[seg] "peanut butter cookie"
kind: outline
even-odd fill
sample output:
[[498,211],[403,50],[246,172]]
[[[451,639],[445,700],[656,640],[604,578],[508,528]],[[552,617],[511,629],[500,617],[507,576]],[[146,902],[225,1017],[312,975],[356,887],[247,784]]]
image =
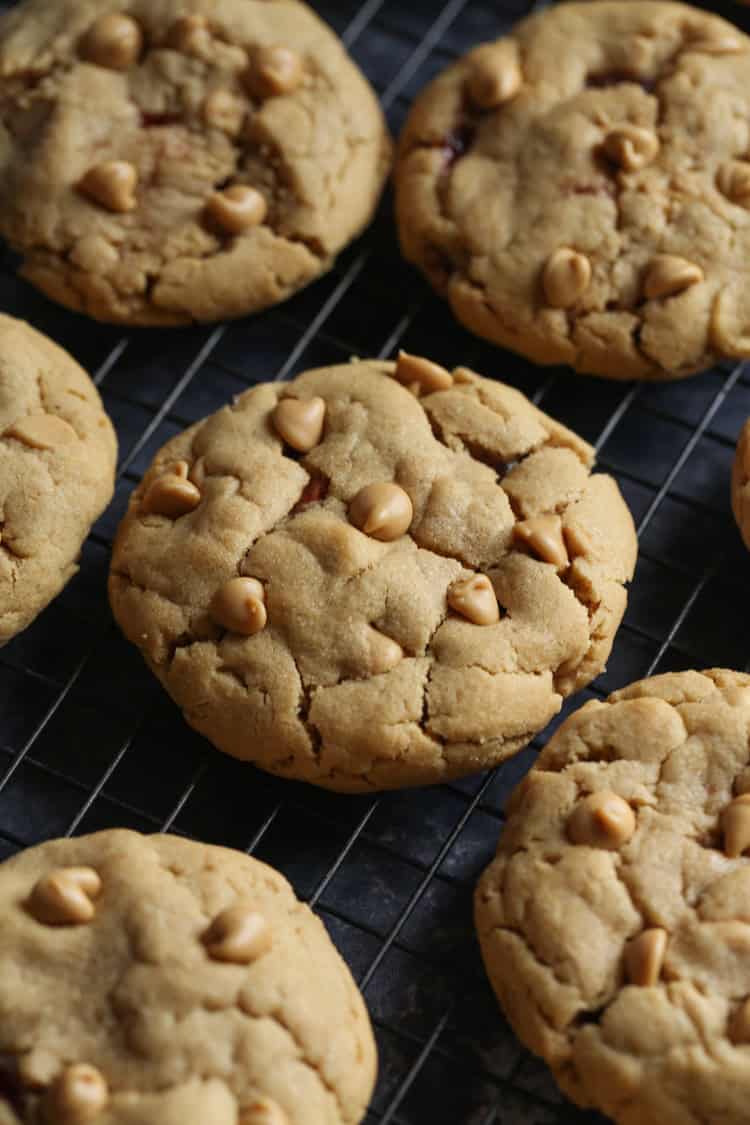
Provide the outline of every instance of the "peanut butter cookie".
[[26,627],[75,574],[81,546],[90,529],[113,495],[117,441],[94,384],[71,356],[26,323],[0,314],[0,645]]
[[50,841],[18,855],[0,866],[0,907],[4,924],[0,965],[0,1121],[5,1125],[181,1125],[357,1125],[364,1115],[374,1082],[377,1054],[362,997],[318,918],[300,902],[279,872],[241,853],[168,835],[145,837],[130,831],[112,830],[79,838]]
[[132,497],[114,546],[109,595],[117,620],[193,725],[223,750],[275,773],[340,790],[362,791],[436,782],[486,768],[516,752],[559,711],[563,697],[587,684],[604,666],[623,612],[637,549],[632,519],[612,478],[590,474],[594,450],[512,389],[460,368],[452,373],[426,359],[402,354],[397,363],[366,361],[309,372],[288,384],[262,384],[165,445]]
[[375,95],[336,37],[305,4],[290,0],[58,0],[25,0],[0,20],[0,232],[23,256],[22,274],[56,301],[101,320],[130,324],[175,324],[240,316],[281,301],[330,267],[336,255],[370,220],[389,167],[391,146]]
[[478,47],[437,78],[417,100],[401,138],[396,173],[398,221],[403,252],[449,300],[457,317],[472,331],[543,364],[568,364],[579,371],[620,379],[674,379],[702,370],[723,356],[750,357],[750,38],[717,16],[681,4],[618,1],[554,6],[520,24],[508,38]]
[[750,418],[742,430],[737,446],[735,458],[733,465],[731,495],[733,512],[744,541],[750,551]]
[[744,1124],[750,1095],[750,813],[750,677],[735,671],[667,673],[629,686],[602,702],[589,702],[562,725],[511,799],[497,857],[482,877],[476,893],[476,921],[486,967],[500,1003],[520,1039],[549,1063],[562,1089],[579,1105],[597,1107],[621,1125]]

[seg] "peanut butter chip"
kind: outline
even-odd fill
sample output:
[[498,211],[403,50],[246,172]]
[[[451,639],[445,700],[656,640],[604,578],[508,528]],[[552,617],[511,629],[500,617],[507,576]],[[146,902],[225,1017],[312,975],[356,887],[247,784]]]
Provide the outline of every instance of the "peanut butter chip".
[[717,185],[720,191],[730,200],[746,208],[750,208],[750,163],[743,161],[729,161],[720,166],[717,173]]
[[241,1109],[239,1118],[238,1125],[288,1125],[288,1117],[276,1102],[266,1097],[260,1097],[247,1106]]
[[29,911],[39,922],[52,925],[76,925],[90,922],[95,914],[94,901],[102,890],[101,878],[92,867],[69,867],[56,870],[40,878],[34,886],[29,899]]
[[418,397],[421,392],[430,393],[450,388],[453,384],[453,375],[443,367],[424,358],[400,351],[398,355],[397,362],[394,374],[396,380],[415,391]]
[[299,87],[304,76],[304,68],[300,56],[290,48],[278,45],[257,49],[246,77],[251,91],[257,96],[263,98],[290,94]]
[[534,517],[516,524],[514,530],[515,537],[527,545],[535,555],[544,561],[552,564],[559,570],[568,566],[569,559],[562,531],[562,522],[559,516],[550,514]]
[[649,299],[659,299],[673,296],[702,281],[704,277],[703,271],[696,265],[681,257],[670,255],[657,255],[652,259],[647,271],[644,286],[645,296]]
[[325,401],[320,396],[305,400],[286,398],[280,400],[273,412],[272,418],[274,427],[283,441],[293,449],[303,453],[308,452],[320,442],[323,431],[326,409]]
[[522,84],[522,75],[516,45],[508,41],[497,44],[486,44],[472,51],[468,58],[469,67],[468,88],[469,95],[474,104],[483,109],[493,109],[515,97]]
[[721,817],[721,825],[723,833],[725,854],[732,859],[738,857],[750,846],[750,792],[734,799],[723,811]]
[[247,964],[266,953],[271,948],[271,931],[264,917],[247,906],[237,905],[224,910],[217,915],[203,939],[208,953],[212,959],[240,964]]
[[259,580],[249,577],[239,577],[228,580],[217,592],[211,602],[210,613],[215,622],[229,631],[249,636],[256,634],[265,627],[267,620],[265,601],[265,591]]
[[201,496],[199,488],[188,479],[189,465],[184,461],[179,461],[169,470],[161,475],[149,486],[141,503],[141,512],[145,514],[152,513],[166,516],[175,519],[192,511],[200,504]]
[[53,1083],[46,1100],[45,1115],[52,1125],[64,1124],[73,1125],[92,1120],[105,1108],[109,1100],[108,1084],[99,1070],[88,1064],[75,1064],[66,1068]]
[[403,660],[404,654],[403,650],[399,644],[391,638],[373,628],[370,632],[369,638],[370,658],[370,669],[372,675],[379,675],[392,670]]
[[196,53],[200,54],[206,48],[209,38],[208,22],[204,16],[193,14],[178,18],[170,29],[166,41],[168,46],[178,51],[189,54]]
[[113,213],[125,213],[135,209],[137,202],[135,192],[138,180],[136,168],[130,163],[123,161],[108,161],[92,167],[78,183],[78,190],[92,200]]
[[575,304],[587,289],[591,279],[591,266],[588,258],[572,249],[563,247],[555,251],[548,260],[543,270],[543,288],[548,304],[554,308],[568,308]]
[[111,13],[102,16],[94,22],[82,40],[80,46],[80,53],[83,58],[102,67],[118,70],[126,70],[137,61],[143,45],[143,35],[138,23],[130,17],[121,13]]
[[618,850],[630,840],[636,828],[635,814],[629,804],[618,795],[610,791],[600,791],[580,800],[576,805],[568,818],[567,827],[568,836],[574,844],[586,845],[611,850]]
[[409,530],[413,517],[413,507],[409,495],[399,485],[388,483],[375,483],[365,487],[354,497],[349,507],[349,517],[352,523],[366,534],[381,541],[388,542],[399,538]]
[[454,583],[448,591],[447,598],[448,606],[474,624],[482,626],[496,624],[500,618],[498,602],[490,579],[485,575],[478,574]]
[[641,128],[627,123],[610,131],[606,137],[603,145],[606,155],[614,162],[627,171],[636,171],[650,164],[659,152],[659,140],[652,130]]
[[642,987],[653,987],[658,981],[661,974],[668,938],[667,931],[661,928],[652,928],[643,931],[640,935],[627,943],[625,949],[625,966],[628,979],[632,984]]
[[203,110],[204,119],[208,125],[216,128],[233,137],[241,132],[246,112],[246,104],[231,91],[223,88],[218,88],[208,95],[204,103]]
[[746,999],[737,1009],[731,1021],[730,1028],[730,1038],[735,1043],[746,1043],[750,1042],[750,999]]
[[248,229],[262,224],[267,214],[267,204],[262,194],[254,188],[245,185],[235,184],[222,191],[214,192],[207,203],[207,211],[211,219],[224,230],[232,234],[238,234]]
[[77,440],[77,433],[68,422],[55,415],[44,413],[30,415],[13,424],[7,432],[7,436],[12,437],[31,448],[42,450],[50,450]]

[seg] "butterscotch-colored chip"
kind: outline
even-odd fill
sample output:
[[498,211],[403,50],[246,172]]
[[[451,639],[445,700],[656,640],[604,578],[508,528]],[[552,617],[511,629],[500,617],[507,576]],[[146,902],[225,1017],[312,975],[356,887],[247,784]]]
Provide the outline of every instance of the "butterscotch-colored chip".
[[256,189],[245,185],[235,184],[222,191],[213,193],[207,205],[207,214],[217,225],[230,234],[238,234],[264,223],[268,209],[264,196]]
[[353,524],[366,534],[376,539],[387,542],[397,539],[407,532],[411,524],[413,516],[413,505],[407,492],[398,485],[390,483],[376,483],[364,487],[354,498],[349,506],[349,516]]
[[298,452],[307,453],[320,442],[323,432],[326,408],[325,402],[319,395],[307,400],[288,398],[281,399],[274,410],[272,417],[275,430],[285,443]]
[[201,54],[207,47],[210,37],[207,19],[201,15],[193,13],[178,18],[169,30],[166,41],[168,46],[176,50],[190,54]]
[[668,938],[666,930],[657,927],[645,930],[637,937],[627,943],[624,956],[626,971],[629,982],[640,987],[653,987],[658,981],[661,974]]
[[636,827],[636,817],[630,805],[617,794],[606,790],[593,793],[576,804],[568,820],[567,829],[570,840],[575,844],[618,850],[631,839]]
[[398,355],[395,371],[395,378],[417,394],[424,393],[428,394],[437,391],[449,389],[453,384],[453,375],[445,368],[425,358],[400,351]]
[[80,46],[81,56],[88,61],[103,67],[118,70],[126,70],[137,61],[143,45],[143,35],[139,24],[131,17],[123,13],[112,12],[102,15],[93,24],[82,40]]
[[554,308],[568,308],[576,304],[588,287],[591,279],[591,266],[587,257],[570,248],[561,247],[552,254],[545,265],[543,273],[543,288],[547,303]]
[[369,631],[370,671],[372,675],[379,675],[390,671],[399,665],[404,658],[403,648],[396,641],[373,628]]
[[251,636],[259,632],[266,626],[267,614],[265,603],[265,593],[262,583],[251,577],[237,577],[227,581],[216,593],[211,603],[211,614],[215,622],[231,632]]
[[507,42],[482,46],[474,50],[469,56],[468,92],[471,99],[481,109],[494,109],[515,97],[521,87],[523,79],[517,51],[514,44]]
[[53,1084],[45,1100],[45,1119],[52,1125],[76,1125],[93,1120],[104,1110],[109,1100],[109,1090],[106,1080],[100,1071],[92,1065],[79,1063],[65,1068]]
[[241,904],[223,910],[214,920],[204,938],[204,943],[210,957],[216,960],[246,964],[260,957],[270,949],[272,940],[270,927],[263,915],[249,907]]
[[723,811],[721,817],[725,852],[731,858],[735,858],[743,854],[750,845],[750,794],[743,794],[732,801]]
[[637,171],[653,162],[659,151],[659,139],[654,131],[633,125],[627,124],[612,129],[605,138],[603,147],[607,156],[626,171]]
[[558,569],[564,569],[569,563],[568,554],[562,532],[562,522],[559,516],[550,514],[534,517],[515,524],[514,532],[517,539],[528,546],[531,551],[541,559],[552,564]]
[[300,86],[304,77],[304,64],[299,54],[291,48],[280,45],[259,48],[252,57],[249,69],[246,73],[246,81],[252,93],[261,98],[267,98],[290,94]]
[[175,519],[192,511],[201,503],[201,492],[194,482],[188,479],[189,467],[187,461],[178,461],[169,469],[155,479],[146,492],[142,501],[141,510],[144,514],[153,513],[162,515]]
[[29,910],[39,922],[50,925],[79,925],[92,921],[96,912],[95,901],[102,889],[102,881],[96,870],[90,867],[69,867],[55,870],[41,877],[33,887],[29,900]]
[[31,448],[42,450],[52,450],[62,445],[66,445],[78,440],[76,432],[72,426],[64,419],[56,415],[41,412],[30,414],[14,423],[6,432],[8,436],[12,437]]
[[644,294],[649,299],[661,299],[673,296],[702,281],[705,276],[700,267],[680,257],[672,255],[657,255],[652,260],[647,270],[644,285]]
[[718,188],[728,199],[746,208],[750,208],[750,162],[734,160],[724,163],[718,168],[716,181]]
[[451,609],[474,624],[484,626],[495,624],[500,620],[499,608],[496,594],[489,578],[485,575],[478,574],[454,583],[447,592],[447,602]]
[[240,134],[245,120],[247,109],[246,102],[229,89],[217,88],[208,95],[204,103],[203,110],[204,119],[207,124],[224,132],[231,137],[235,137]]
[[126,161],[112,160],[96,165],[89,169],[78,184],[79,191],[96,203],[113,213],[126,213],[135,209],[137,205],[136,191],[138,176],[136,168]]

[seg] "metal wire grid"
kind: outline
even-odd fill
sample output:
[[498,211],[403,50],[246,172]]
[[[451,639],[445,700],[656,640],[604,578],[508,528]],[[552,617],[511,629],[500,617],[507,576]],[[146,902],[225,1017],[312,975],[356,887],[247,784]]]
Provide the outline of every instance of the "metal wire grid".
[[[371,1010],[380,1049],[380,1081],[367,1122],[400,1125],[557,1125],[601,1120],[566,1106],[543,1066],[522,1050],[500,1017],[482,971],[472,932],[470,904],[474,880],[495,850],[504,798],[533,760],[532,748],[491,774],[432,789],[370,797],[342,797],[268,777],[218,754],[188,728],[110,621],[104,590],[111,539],[129,493],[161,443],[251,384],[356,355],[390,355],[399,345],[509,381],[597,445],[601,466],[616,475],[637,519],[642,553],[627,615],[606,674],[563,711],[643,675],[670,668],[747,665],[747,561],[728,510],[729,470],[738,429],[750,412],[750,380],[742,365],[728,364],[672,387],[623,386],[542,370],[476,341],[448,319],[444,307],[399,260],[387,200],[371,233],[344,255],[331,275],[277,310],[233,325],[177,331],[119,333],[56,309],[15,280],[9,258],[0,271],[0,309],[25,317],[70,349],[94,374],[121,439],[117,497],[84,546],[80,575],[34,625],[0,653],[0,856],[54,835],[125,825],[143,831],[170,830],[246,850],[280,868],[322,917],[361,985]],[[441,6],[422,0],[403,6],[396,0],[330,0],[315,6],[334,25],[377,88],[396,131],[416,90],[467,46],[495,35],[534,7],[526,1],[450,0]]]

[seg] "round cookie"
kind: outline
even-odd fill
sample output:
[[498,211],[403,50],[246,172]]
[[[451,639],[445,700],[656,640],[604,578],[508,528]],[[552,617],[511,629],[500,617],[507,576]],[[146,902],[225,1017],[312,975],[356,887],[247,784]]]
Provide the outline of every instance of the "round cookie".
[[79,838],[55,840],[21,853],[0,866],[3,939],[0,955],[0,1121],[5,1125],[83,1125],[181,1125],[182,1121],[222,1125],[357,1125],[365,1113],[375,1079],[376,1051],[365,1006],[348,970],[318,918],[296,898],[287,881],[273,869],[242,853],[169,835],[144,836],[126,830],[110,830]]
[[731,499],[735,518],[746,546],[750,549],[750,418],[743,428],[738,441],[732,472]]
[[669,379],[694,374],[724,356],[750,356],[750,38],[718,17],[679,3],[611,2],[555,5],[519,24],[509,37],[477,48],[440,75],[416,101],[400,141],[396,172],[398,222],[403,252],[449,301],[456,316],[474,332],[543,364],[567,364],[580,371],[614,378]]
[[176,324],[241,316],[281,301],[329,268],[335,256],[370,220],[389,167],[391,146],[375,95],[332,31],[299,0],[63,0],[25,0],[0,20],[0,122],[0,232],[23,256],[22,274],[56,301],[101,320],[129,324]]
[[109,593],[115,617],[192,724],[222,750],[273,772],[339,790],[360,791],[437,782],[486,768],[521,749],[559,711],[563,697],[587,684],[604,666],[627,601],[623,583],[631,578],[637,549],[632,519],[612,478],[590,474],[593,449],[536,408],[520,392],[460,368],[452,373],[427,360],[402,354],[398,363],[365,361],[308,372],[289,383],[260,385],[166,444],[134,493],[114,544]]
[[503,1009],[520,1039],[549,1063],[561,1088],[578,1104],[597,1107],[621,1125],[667,1125],[700,1121],[736,1125],[746,1122],[750,1090],[750,862],[744,853],[750,845],[750,676],[726,670],[664,674],[615,692],[606,702],[588,702],[559,728],[511,799],[496,859],[483,875],[476,892],[476,922],[486,968]]
[[114,432],[96,389],[85,371],[60,347],[22,321],[0,314],[0,645],[26,627],[75,574],[81,546],[90,528],[112,498],[117,447]]

